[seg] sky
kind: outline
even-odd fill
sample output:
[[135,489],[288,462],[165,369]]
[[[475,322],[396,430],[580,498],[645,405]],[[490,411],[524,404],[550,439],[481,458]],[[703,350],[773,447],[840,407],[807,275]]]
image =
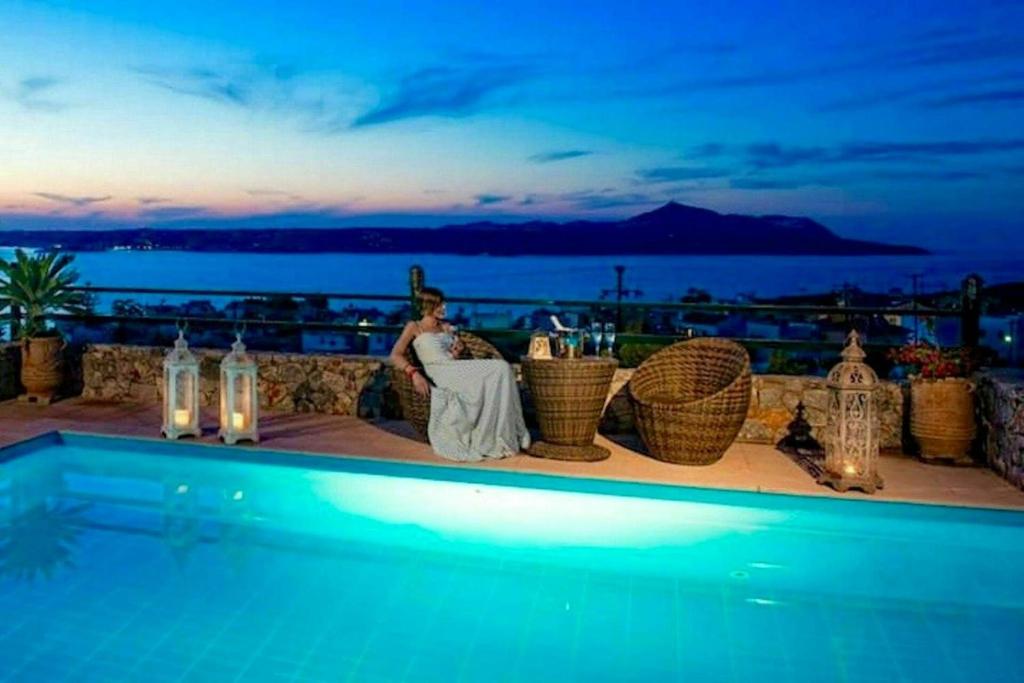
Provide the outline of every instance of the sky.
[[264,1],[0,2],[0,229],[28,228],[434,225],[487,218],[498,220],[627,217],[673,200],[729,213],[807,215],[850,237],[914,243],[938,249],[1021,248],[1024,207],[1024,3],[1012,1],[900,2],[793,0],[518,2]]

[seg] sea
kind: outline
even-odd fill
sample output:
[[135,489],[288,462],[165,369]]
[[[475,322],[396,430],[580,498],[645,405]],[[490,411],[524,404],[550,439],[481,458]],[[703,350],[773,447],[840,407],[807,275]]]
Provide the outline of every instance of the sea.
[[[409,269],[413,264],[424,268],[426,284],[443,289],[449,298],[476,297],[595,300],[611,296],[616,286],[616,266],[623,266],[623,283],[628,299],[657,302],[677,300],[692,288],[705,290],[718,300],[828,292],[849,285],[873,292],[914,291],[923,293],[957,289],[965,276],[977,272],[987,284],[1024,280],[1020,252],[938,253],[921,256],[869,256],[847,257],[794,256],[654,256],[588,257],[536,256],[505,257],[422,254],[274,254],[123,250],[75,254],[81,283],[98,286],[323,293],[363,293],[405,295],[408,291]],[[0,256],[9,257],[13,250],[0,248]]]
[[919,292],[955,290],[968,273],[979,273],[987,284],[1024,281],[1024,267],[1019,253],[938,253],[922,256],[645,256],[601,257],[525,256],[511,257],[426,254],[288,254],[212,253],[161,251],[79,252],[75,263],[83,284],[111,287],[271,291],[276,292],[405,294],[409,292],[409,268],[415,264],[424,267],[426,284],[441,288],[450,297],[492,297],[568,299],[597,299],[616,286],[615,265],[624,265],[623,280],[629,297],[652,301],[669,301],[683,296],[691,288],[706,290],[719,300],[746,295],[765,297],[834,291],[848,285],[874,292],[912,291],[915,280]]

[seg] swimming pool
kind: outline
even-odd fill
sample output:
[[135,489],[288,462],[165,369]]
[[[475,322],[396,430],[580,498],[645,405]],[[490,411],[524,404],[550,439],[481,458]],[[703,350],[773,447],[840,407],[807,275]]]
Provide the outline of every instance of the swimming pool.
[[586,480],[71,434],[53,434],[0,450],[0,681],[753,681],[1024,681],[1024,513],[834,500]]

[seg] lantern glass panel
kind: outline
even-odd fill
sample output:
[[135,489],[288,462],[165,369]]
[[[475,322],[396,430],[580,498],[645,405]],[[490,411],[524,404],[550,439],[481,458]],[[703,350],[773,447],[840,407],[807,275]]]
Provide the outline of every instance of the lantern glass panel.
[[257,368],[253,359],[247,355],[244,345],[239,337],[232,346],[232,351],[221,362],[221,435],[227,443],[234,443],[239,440],[258,441],[256,407],[258,403],[256,381]]
[[182,330],[180,331],[174,347],[164,360],[163,387],[163,434],[172,439],[187,435],[200,436],[198,413],[198,364],[189,349]]
[[221,371],[220,390],[220,424],[223,426],[227,424],[227,413],[229,406],[228,404],[229,400],[227,388],[228,387],[227,374],[225,371]]

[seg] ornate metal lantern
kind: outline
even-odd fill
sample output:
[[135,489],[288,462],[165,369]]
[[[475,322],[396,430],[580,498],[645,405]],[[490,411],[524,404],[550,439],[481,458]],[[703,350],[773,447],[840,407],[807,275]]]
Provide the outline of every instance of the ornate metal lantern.
[[229,354],[222,360],[220,376],[220,426],[219,435],[226,444],[233,444],[243,440],[258,442],[258,398],[257,367],[253,358],[246,352],[246,348],[238,334]]
[[825,445],[825,466],[818,483],[830,485],[840,492],[856,487],[870,494],[884,485],[877,471],[879,448],[878,425],[875,413],[874,395],[878,382],[877,374],[864,362],[866,355],[862,348],[857,331],[851,331],[842,354],[842,361],[832,368],[827,378],[828,397],[827,438]]
[[182,330],[180,330],[174,346],[163,361],[164,377],[163,415],[162,434],[169,439],[176,439],[182,436],[202,436],[199,424],[199,363],[189,349]]

